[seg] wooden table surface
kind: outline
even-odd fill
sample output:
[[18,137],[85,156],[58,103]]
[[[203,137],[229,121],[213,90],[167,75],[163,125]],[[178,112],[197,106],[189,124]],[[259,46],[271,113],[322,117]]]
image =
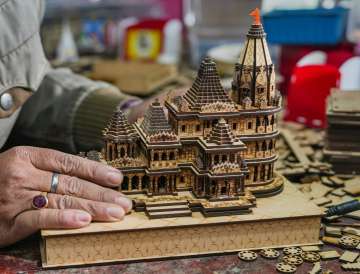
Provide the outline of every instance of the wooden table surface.
[[[185,273],[206,273],[204,274],[213,273],[230,273],[253,274],[258,273],[265,274],[278,273],[275,268],[276,262],[281,260],[281,256],[278,260],[268,260],[259,256],[257,260],[252,262],[246,262],[239,260],[236,254],[232,254],[202,257],[167,260],[116,264],[77,268],[70,268],[51,270],[43,270],[40,265],[39,236],[35,235],[10,247],[6,248],[0,249],[0,274],[15,273],[19,274],[26,273],[85,273],[89,274],[114,273],[134,274],[147,273],[152,273],[156,274],[163,273],[169,274],[170,273],[178,274]],[[341,270],[339,260],[321,261],[323,270],[330,270],[334,273],[352,273]],[[296,273],[307,273],[312,268],[312,264],[308,263],[303,263],[298,269]],[[321,250],[336,249],[334,246],[324,246]],[[339,253],[344,252],[338,248]]]

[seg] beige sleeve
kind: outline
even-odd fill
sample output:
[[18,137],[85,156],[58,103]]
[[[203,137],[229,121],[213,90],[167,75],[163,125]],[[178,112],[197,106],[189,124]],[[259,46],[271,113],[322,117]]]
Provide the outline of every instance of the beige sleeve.
[[101,133],[117,105],[135,101],[141,101],[140,99],[123,94],[115,87],[107,83],[91,80],[82,76],[73,73],[67,69],[57,69],[49,72],[45,77],[39,89],[26,103],[23,107],[15,127],[14,134],[14,138],[18,140],[17,145],[21,141],[28,140],[27,145],[33,145],[54,148],[73,153],[91,149],[99,149],[102,144],[102,138]]
[[[39,0],[26,1],[20,0],[0,0],[0,96],[12,88],[17,87],[22,87],[33,92],[37,90],[44,76],[49,69],[49,65],[44,53],[39,33],[40,25],[44,10],[45,1]],[[11,114],[6,117],[0,117],[0,149],[7,139],[20,111],[20,107]]]

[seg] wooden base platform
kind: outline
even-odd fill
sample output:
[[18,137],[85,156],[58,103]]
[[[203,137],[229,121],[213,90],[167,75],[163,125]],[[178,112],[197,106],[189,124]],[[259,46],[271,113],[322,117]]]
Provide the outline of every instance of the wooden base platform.
[[233,252],[244,249],[257,249],[267,247],[280,247],[296,245],[311,245],[319,243],[320,220],[323,213],[321,209],[307,200],[291,183],[285,182],[283,192],[273,197],[257,199],[257,205],[250,214],[206,218],[199,212],[193,212],[192,216],[171,218],[151,219],[142,212],[133,212],[122,221],[114,223],[93,223],[89,226],[81,229],[71,230],[43,230],[41,233],[43,241],[41,246],[43,267],[62,267],[72,265],[79,265],[138,260],[142,260],[188,256]]

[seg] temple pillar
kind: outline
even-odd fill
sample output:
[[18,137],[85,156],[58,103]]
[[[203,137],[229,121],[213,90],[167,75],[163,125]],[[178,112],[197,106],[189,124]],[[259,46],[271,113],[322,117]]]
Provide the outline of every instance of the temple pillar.
[[128,175],[128,191],[131,191],[132,189],[132,179],[133,175]]
[[110,145],[108,142],[106,145],[106,160],[111,161],[110,156]]
[[142,183],[144,175],[140,175],[138,176],[139,178],[139,183],[138,181],[139,187],[138,188],[140,192],[142,189]]

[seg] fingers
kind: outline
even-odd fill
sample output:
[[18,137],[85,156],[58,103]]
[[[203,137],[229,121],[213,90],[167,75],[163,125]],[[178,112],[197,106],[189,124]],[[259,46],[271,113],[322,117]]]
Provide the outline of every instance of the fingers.
[[119,206],[113,204],[109,204],[105,203],[92,201],[80,198],[79,198],[66,195],[50,194],[50,192],[47,196],[49,201],[49,208],[60,209],[76,209],[85,211],[91,215],[93,221],[117,221],[122,219],[126,214],[123,208]]
[[28,236],[34,233],[40,229],[57,229],[62,228],[69,229],[80,228],[88,225],[91,221],[91,216],[86,212],[79,210],[73,210],[69,209],[65,210],[49,209],[43,209],[39,210],[34,210],[26,211],[20,214],[16,217],[10,233],[14,237],[8,237],[9,244],[15,242]]
[[113,187],[121,184],[123,177],[120,171],[107,165],[90,160],[77,156],[72,155],[49,149],[28,147],[26,149],[30,150],[28,154],[31,161],[34,166],[39,169],[78,177],[105,186]]
[[[122,207],[125,212],[129,212],[132,207],[132,201],[124,196],[120,192],[107,188],[102,187],[85,180],[80,179],[76,177],[65,175],[59,175],[59,181],[56,193],[65,195],[74,196],[85,199],[90,200],[113,204],[117,205]],[[37,170],[36,178],[38,178],[37,182],[33,184],[33,189],[48,192],[50,188],[50,184],[52,177],[52,173],[44,171]]]

